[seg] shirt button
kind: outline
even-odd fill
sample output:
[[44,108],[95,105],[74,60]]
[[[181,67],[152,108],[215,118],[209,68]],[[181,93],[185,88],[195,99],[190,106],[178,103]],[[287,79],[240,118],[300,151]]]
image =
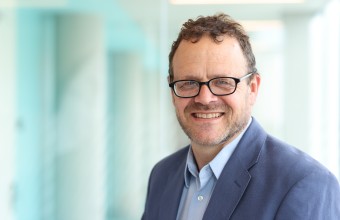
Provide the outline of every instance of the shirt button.
[[200,196],[197,197],[198,201],[202,201],[204,198],[204,197],[200,195]]

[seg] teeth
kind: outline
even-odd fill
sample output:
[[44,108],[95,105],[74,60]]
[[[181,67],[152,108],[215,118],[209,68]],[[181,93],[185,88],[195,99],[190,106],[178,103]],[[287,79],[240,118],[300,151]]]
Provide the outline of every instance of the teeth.
[[197,113],[194,115],[198,118],[210,119],[211,118],[217,118],[221,116],[223,114],[221,113],[209,113],[207,114]]

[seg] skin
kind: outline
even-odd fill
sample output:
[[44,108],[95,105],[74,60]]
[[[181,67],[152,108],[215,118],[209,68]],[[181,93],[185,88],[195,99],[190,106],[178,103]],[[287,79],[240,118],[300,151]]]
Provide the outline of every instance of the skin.
[[[238,136],[244,129],[250,119],[252,108],[255,103],[261,79],[256,73],[251,81],[244,80],[239,83],[236,90],[232,95],[224,96],[214,96],[206,85],[202,86],[199,95],[193,98],[179,98],[172,93],[172,99],[178,120],[182,128],[190,139],[197,165],[199,170],[205,165],[209,163],[221,150],[226,145]],[[204,35],[198,42],[194,43],[184,40],[180,44],[175,54],[173,59],[174,81],[179,80],[188,80],[207,81],[215,77],[230,76],[240,78],[248,73],[246,60],[236,39],[226,36],[220,38],[224,40],[218,44],[208,37]]]

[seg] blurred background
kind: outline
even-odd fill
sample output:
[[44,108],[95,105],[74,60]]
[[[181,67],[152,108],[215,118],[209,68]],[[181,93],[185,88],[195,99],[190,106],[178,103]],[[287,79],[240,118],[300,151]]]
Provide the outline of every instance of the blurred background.
[[339,148],[340,56],[340,5],[338,0],[148,0],[141,1],[122,0],[0,0],[0,220],[139,220],[143,210],[149,173],[153,165],[163,157],[189,143],[179,127],[172,106],[167,82],[168,54],[183,22],[190,18],[222,12],[229,14],[244,25],[250,36],[262,81],[260,92],[254,115],[269,133],[307,152],[326,166],[339,178],[340,173],[339,164],[340,152]]

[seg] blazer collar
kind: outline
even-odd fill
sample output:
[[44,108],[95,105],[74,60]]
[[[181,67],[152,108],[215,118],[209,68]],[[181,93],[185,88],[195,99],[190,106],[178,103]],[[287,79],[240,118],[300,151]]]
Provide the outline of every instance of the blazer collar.
[[222,172],[220,177],[217,182],[209,203],[203,218],[204,220],[217,219],[229,219],[237,206],[249,183],[251,179],[251,176],[248,170],[257,163],[261,149],[265,140],[267,135],[254,118],[253,121],[243,136],[238,145]]

